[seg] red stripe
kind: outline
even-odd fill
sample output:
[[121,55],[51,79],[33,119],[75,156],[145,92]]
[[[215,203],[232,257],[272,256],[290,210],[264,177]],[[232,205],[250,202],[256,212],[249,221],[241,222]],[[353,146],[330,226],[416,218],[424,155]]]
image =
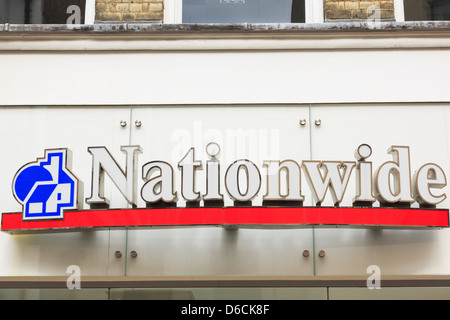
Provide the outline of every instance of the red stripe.
[[297,225],[301,226],[316,225],[339,225],[417,227],[449,227],[449,215],[447,209],[416,209],[394,208],[356,208],[310,207],[289,208],[277,207],[247,207],[207,208],[195,208],[129,209],[72,211],[66,212],[64,220],[22,221],[22,213],[6,213],[2,215],[2,231],[17,231],[30,230],[92,228],[119,227],[214,225],[234,224],[245,225]]

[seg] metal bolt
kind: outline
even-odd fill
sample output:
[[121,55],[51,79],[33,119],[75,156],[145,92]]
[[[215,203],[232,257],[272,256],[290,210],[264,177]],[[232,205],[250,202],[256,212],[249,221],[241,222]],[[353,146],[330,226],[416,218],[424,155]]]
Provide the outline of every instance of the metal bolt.
[[299,123],[301,123],[299,124],[303,126],[306,125],[306,119],[302,118],[304,119],[300,119]]
[[140,120],[136,120],[135,122],[135,126],[137,127],[141,127],[142,123]]
[[322,125],[321,124],[321,119],[316,119],[315,121],[315,125],[318,126]]
[[137,252],[133,250],[133,251],[130,252],[130,254],[131,258],[136,258],[138,254],[137,253]]
[[125,127],[127,125],[127,121],[123,120],[120,121],[120,126],[123,127]]
[[115,257],[117,258],[121,258],[122,256],[122,255],[121,251],[115,251]]
[[308,251],[310,250],[304,250],[302,253],[303,257],[309,257],[310,252]]
[[321,258],[325,257],[325,251],[324,250],[320,250],[318,253],[318,256]]

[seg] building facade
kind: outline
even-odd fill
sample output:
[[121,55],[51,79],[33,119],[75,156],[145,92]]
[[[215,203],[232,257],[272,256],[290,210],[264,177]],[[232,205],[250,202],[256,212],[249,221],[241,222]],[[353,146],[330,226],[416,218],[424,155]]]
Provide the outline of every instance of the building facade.
[[[445,0],[384,1],[130,0],[106,0],[70,2],[0,0],[0,109],[2,157],[0,189],[2,221],[0,237],[0,298],[182,299],[255,299],[450,298],[450,273],[447,184],[450,167],[448,126],[450,122],[449,58],[450,8]],[[70,285],[80,279],[80,289],[69,290]]]

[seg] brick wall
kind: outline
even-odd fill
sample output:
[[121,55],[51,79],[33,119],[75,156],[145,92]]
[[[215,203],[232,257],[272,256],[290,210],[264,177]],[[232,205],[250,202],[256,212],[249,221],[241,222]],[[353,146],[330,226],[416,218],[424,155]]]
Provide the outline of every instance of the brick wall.
[[161,21],[163,18],[163,12],[164,4],[163,0],[96,0],[96,21]]
[[374,15],[375,11],[368,11],[368,8],[373,5],[377,6],[379,8],[380,18],[386,20],[392,20],[395,18],[394,13],[394,0],[375,0],[371,1],[363,0],[324,0],[325,21],[340,20],[344,20],[367,19]]

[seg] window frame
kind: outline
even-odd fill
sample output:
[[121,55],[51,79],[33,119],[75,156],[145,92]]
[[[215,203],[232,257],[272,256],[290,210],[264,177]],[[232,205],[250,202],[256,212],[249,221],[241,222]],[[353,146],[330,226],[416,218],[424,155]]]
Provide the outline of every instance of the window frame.
[[404,0],[394,0],[394,11],[395,21],[398,22],[405,22],[405,17],[404,4]]
[[96,0],[86,0],[85,9],[85,17],[84,24],[94,24],[95,22],[95,20]]
[[[182,0],[164,0],[163,24],[182,24]],[[323,1],[311,0],[305,0],[305,23],[324,23],[324,5]],[[85,13],[85,24],[95,24],[95,6],[96,0],[86,0]],[[394,0],[394,13],[396,22],[405,22],[405,15],[404,0]]]

